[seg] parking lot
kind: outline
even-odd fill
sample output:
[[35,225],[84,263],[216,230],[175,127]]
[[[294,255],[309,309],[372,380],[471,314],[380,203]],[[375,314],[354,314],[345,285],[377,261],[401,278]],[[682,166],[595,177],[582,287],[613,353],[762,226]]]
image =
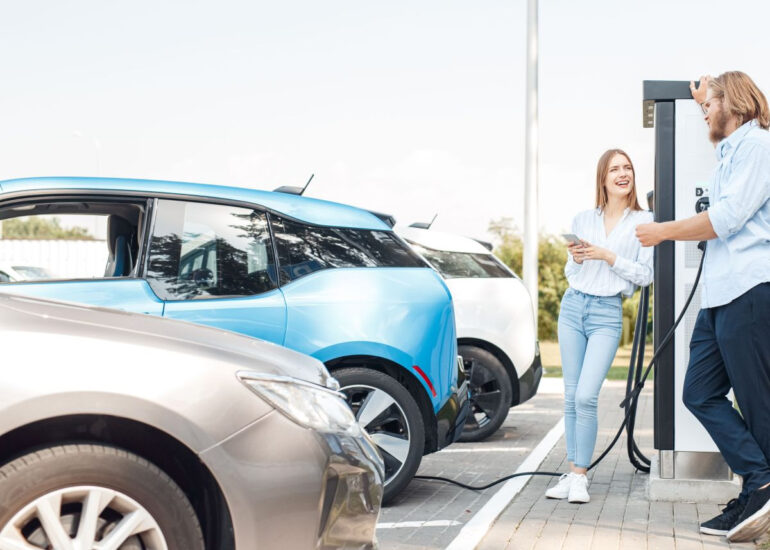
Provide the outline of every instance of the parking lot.
[[[699,534],[698,524],[720,512],[716,504],[649,502],[645,494],[647,475],[634,471],[625,454],[625,439],[621,439],[616,448],[589,476],[592,501],[584,506],[542,497],[552,477],[533,477],[515,494],[517,487],[495,497],[502,484],[477,493],[447,484],[414,480],[393,505],[382,509],[377,535],[383,550],[479,548],[483,550],[520,549],[591,549],[683,548],[688,549],[755,548],[754,543],[728,544],[724,538]],[[561,419],[561,379],[545,378],[537,396],[521,406],[512,409],[502,428],[486,442],[472,444],[458,443],[438,453],[424,458],[419,474],[449,477],[470,484],[484,484],[515,471],[529,457],[543,449],[535,449]],[[618,405],[623,395],[625,382],[606,381],[600,397],[598,453],[609,443],[622,419],[622,412]],[[652,390],[646,387],[640,400],[636,436],[642,451],[652,456]],[[554,444],[547,442],[548,449],[538,469],[564,471],[564,438],[559,436]]]
[[[485,441],[477,443],[456,443],[440,452],[424,457],[418,475],[450,477],[466,484],[481,485],[514,472],[561,417],[560,379],[544,378],[537,396],[529,401],[512,409],[501,429]],[[470,491],[450,484],[417,479],[413,481],[392,505],[382,509],[377,534],[382,549],[432,548],[446,548],[460,533],[464,525],[477,514],[499,489],[501,485],[479,492]]]

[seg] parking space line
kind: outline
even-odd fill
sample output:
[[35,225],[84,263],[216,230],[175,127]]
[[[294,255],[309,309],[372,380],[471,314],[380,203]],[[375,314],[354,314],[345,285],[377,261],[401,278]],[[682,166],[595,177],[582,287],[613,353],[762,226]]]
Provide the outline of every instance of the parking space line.
[[378,523],[376,526],[377,529],[412,528],[427,527],[446,527],[460,525],[460,521],[450,520],[433,520],[431,521],[415,521],[393,522],[388,522]]
[[[468,521],[454,540],[447,546],[446,550],[464,550],[475,549],[489,530],[494,522],[508,505],[528,482],[531,476],[522,476],[508,480],[480,510]],[[516,473],[536,470],[564,433],[564,421],[562,417],[558,422],[539,443],[517,469]]]

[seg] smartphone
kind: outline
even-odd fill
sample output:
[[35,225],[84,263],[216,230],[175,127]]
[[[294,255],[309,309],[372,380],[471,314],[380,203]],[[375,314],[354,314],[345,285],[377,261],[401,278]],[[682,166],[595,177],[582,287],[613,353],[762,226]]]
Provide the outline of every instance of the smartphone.
[[569,242],[577,245],[581,245],[582,243],[581,239],[576,235],[574,234],[569,233],[565,233],[561,235],[563,236],[562,237]]

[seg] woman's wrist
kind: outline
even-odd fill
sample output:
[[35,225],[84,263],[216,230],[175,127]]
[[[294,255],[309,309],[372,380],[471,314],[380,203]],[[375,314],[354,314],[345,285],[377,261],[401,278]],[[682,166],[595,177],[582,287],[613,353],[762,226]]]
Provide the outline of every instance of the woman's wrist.
[[609,250],[606,250],[605,255],[605,261],[610,265],[608,266],[613,267],[616,261],[617,257],[617,255],[613,252]]

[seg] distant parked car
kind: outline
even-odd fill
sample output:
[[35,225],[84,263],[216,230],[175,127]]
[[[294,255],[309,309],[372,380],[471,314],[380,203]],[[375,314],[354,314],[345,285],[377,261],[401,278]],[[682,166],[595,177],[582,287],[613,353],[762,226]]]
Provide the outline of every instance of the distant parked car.
[[54,277],[53,272],[41,267],[22,265],[11,265],[0,262],[0,283],[24,281],[46,279],[50,279]]
[[471,412],[466,421],[461,441],[478,441],[490,436],[502,425],[510,407],[522,403],[535,395],[542,375],[542,369],[532,304],[529,294],[520,279],[491,252],[491,247],[469,238],[427,229],[420,223],[398,231],[445,279],[454,299],[459,352],[468,366],[473,365],[471,380]]
[[107,218],[106,265],[77,279],[6,283],[9,292],[117,308],[214,326],[267,340],[313,356],[322,361],[339,381],[361,425],[369,431],[384,457],[386,470],[385,501],[389,501],[410,482],[424,454],[439,450],[459,438],[469,408],[467,383],[458,360],[453,307],[447,284],[379,216],[353,207],[279,192],[174,182],[96,178],[41,178],[0,181],[0,219],[42,216],[101,216]]
[[4,374],[0,389],[0,548],[224,550],[241,549],[375,548],[375,528],[380,506],[384,468],[373,441],[360,428],[333,379],[320,361],[278,346],[225,331],[155,317],[0,294],[0,325]]

